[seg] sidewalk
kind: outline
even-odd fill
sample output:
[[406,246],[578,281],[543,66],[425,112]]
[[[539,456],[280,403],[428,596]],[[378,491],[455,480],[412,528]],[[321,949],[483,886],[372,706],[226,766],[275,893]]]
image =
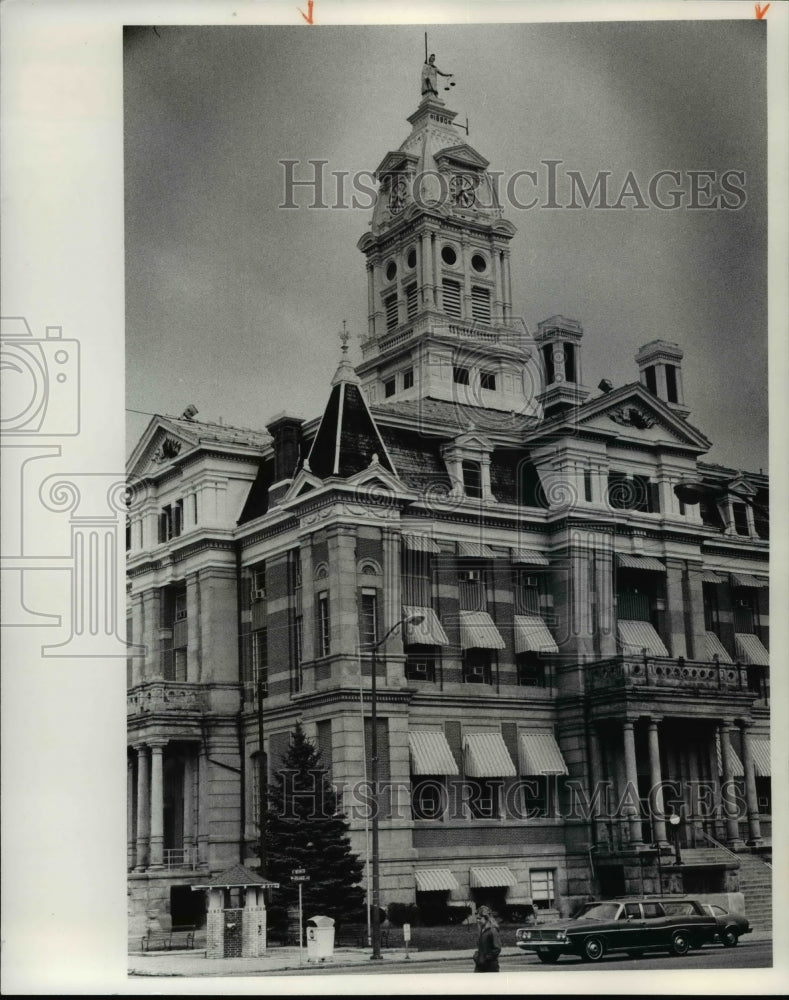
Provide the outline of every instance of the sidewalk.
[[[384,973],[387,963],[402,963],[406,961],[405,949],[383,949],[381,962],[372,963],[370,948],[337,948],[332,957],[319,961],[308,961],[306,947],[302,953],[302,961],[300,966],[298,947],[272,947],[264,956],[257,958],[225,958],[208,960],[204,949],[163,952],[136,952],[129,955],[129,976],[180,976],[184,977],[271,974],[279,971],[320,968],[329,973],[354,965],[368,965],[373,972]],[[410,952],[408,960],[418,968],[419,963],[442,961],[464,963],[468,966],[467,971],[472,971],[472,949],[467,950]],[[504,947],[501,955],[514,955],[521,954],[516,947]]]

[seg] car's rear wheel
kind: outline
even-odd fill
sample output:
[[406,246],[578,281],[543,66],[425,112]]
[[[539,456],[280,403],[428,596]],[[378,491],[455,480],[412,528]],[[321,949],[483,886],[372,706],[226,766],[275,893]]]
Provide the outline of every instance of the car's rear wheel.
[[605,947],[601,938],[593,936],[586,939],[583,945],[583,957],[586,961],[595,962],[600,960],[603,956],[605,952]]
[[540,961],[544,964],[556,964],[560,957],[558,953],[542,953],[538,952],[537,954]]
[[674,955],[681,956],[687,954],[690,946],[690,940],[688,934],[684,931],[675,931],[672,937],[671,948]]
[[728,948],[736,946],[738,943],[738,933],[732,928],[726,928],[721,934],[721,940],[723,945]]

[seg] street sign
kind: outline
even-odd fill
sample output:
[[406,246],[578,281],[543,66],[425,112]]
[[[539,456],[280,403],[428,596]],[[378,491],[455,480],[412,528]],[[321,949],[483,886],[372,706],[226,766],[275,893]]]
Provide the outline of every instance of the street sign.
[[295,882],[305,882],[310,881],[309,876],[291,876],[291,880]]

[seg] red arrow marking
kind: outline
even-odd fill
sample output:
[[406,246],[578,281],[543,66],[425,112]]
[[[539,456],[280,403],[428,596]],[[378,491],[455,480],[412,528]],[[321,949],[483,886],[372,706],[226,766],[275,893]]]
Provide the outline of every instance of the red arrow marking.
[[[313,0],[308,0],[308,13],[305,15],[303,11],[299,8],[297,9],[306,22],[311,25],[314,23],[313,18]],[[762,16],[757,13],[757,16]]]
[[769,10],[770,3],[767,3],[763,9],[759,4],[756,4],[755,9],[757,19],[762,19],[766,15],[768,8]]

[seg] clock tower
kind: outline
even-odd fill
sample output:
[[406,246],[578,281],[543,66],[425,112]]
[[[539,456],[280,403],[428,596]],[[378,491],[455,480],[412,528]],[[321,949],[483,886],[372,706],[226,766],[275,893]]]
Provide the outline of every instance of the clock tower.
[[412,131],[399,148],[386,154],[376,171],[379,189],[369,230],[357,244],[365,256],[368,278],[368,333],[362,344],[363,359],[357,370],[369,402],[377,404],[431,398],[520,413],[537,413],[534,397],[540,388],[526,366],[532,354],[523,322],[512,317],[509,245],[516,228],[503,217],[495,178],[487,170],[489,162],[469,144],[454,122],[456,116],[430,88],[408,120]]

